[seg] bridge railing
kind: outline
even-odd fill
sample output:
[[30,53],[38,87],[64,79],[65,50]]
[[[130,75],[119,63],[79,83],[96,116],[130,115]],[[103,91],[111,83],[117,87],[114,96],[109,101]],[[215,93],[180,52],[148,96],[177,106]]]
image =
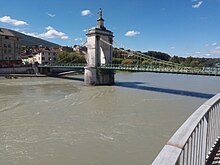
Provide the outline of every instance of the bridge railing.
[[182,67],[176,66],[178,67],[166,66],[162,65],[144,64],[104,64],[106,65],[101,65],[100,68],[105,69],[123,70],[127,70],[144,71],[152,71],[156,72],[156,71],[160,72],[175,73],[190,74],[207,75],[220,76],[220,68],[214,67]]
[[213,158],[214,151],[219,144],[220,140],[220,93],[215,96],[207,101],[194,112],[185,122],[175,133],[167,143],[153,162],[152,165],[204,165],[211,160],[212,156]]
[[81,67],[82,67],[82,68],[86,66],[86,64],[84,63],[75,63],[67,64],[69,63],[65,64],[66,63],[62,64],[53,64],[43,65],[39,65],[39,67],[78,67],[76,68]]

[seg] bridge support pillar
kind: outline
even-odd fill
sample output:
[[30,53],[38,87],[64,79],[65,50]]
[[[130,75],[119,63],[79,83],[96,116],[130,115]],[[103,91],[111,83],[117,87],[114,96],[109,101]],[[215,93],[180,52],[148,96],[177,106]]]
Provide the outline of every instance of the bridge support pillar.
[[46,75],[50,73],[50,68],[48,67],[38,67],[38,72],[41,74],[46,74]]
[[114,80],[114,71],[110,70],[103,70],[97,69],[93,67],[87,67],[89,66],[85,67],[84,76],[84,81],[86,85],[113,85],[115,83]]
[[112,62],[112,52],[113,50],[112,45],[113,37],[114,37],[112,32],[108,30],[104,27],[104,20],[102,17],[102,10],[100,9],[99,13],[98,24],[96,28],[93,28],[88,31],[87,36],[87,53],[86,57],[87,65],[85,68],[84,75],[84,79],[85,85],[113,85],[114,83],[114,71],[112,70],[105,70],[100,67],[104,65],[111,64]]

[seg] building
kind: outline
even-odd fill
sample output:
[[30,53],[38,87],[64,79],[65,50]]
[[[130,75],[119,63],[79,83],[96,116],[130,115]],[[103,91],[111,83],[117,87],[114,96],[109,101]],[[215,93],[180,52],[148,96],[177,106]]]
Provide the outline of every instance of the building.
[[73,52],[73,48],[71,47],[66,46],[63,46],[59,47],[54,47],[53,49],[58,52]]
[[10,31],[8,29],[0,28],[0,65],[6,65],[17,64],[21,63],[20,52],[20,45],[19,38],[16,36]]
[[87,47],[85,46],[74,45],[73,48],[73,50],[80,53],[85,54],[87,53]]
[[37,51],[32,53],[32,55],[29,55],[28,62],[34,64],[34,63],[43,64],[52,64],[56,62],[54,61],[56,61],[58,57],[58,53],[52,49],[47,49],[43,48]]
[[220,67],[220,63],[218,61],[215,65],[215,67]]

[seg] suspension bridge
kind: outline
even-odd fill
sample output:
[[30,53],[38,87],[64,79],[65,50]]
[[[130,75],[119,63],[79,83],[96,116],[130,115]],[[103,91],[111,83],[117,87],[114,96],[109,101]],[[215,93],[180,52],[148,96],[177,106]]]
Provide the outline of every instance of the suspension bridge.
[[[53,64],[47,65],[40,65],[39,68],[58,68],[79,69],[83,69],[87,66],[94,66],[97,70],[110,71],[110,70],[114,71],[118,70],[122,71],[143,72],[167,73],[176,74],[186,74],[197,75],[216,76],[220,76],[220,67],[189,67],[176,63],[159,59],[142,53],[138,51],[134,51],[126,48],[122,46],[113,40],[113,43],[110,42],[101,38],[100,37],[99,43],[105,45],[102,47],[109,47],[108,51],[111,50],[110,55],[109,54],[110,59],[107,63],[105,58],[109,58],[104,54],[101,60],[97,58],[101,58],[101,54],[103,53],[103,50],[96,45],[95,52],[94,51],[96,57],[93,57],[93,64],[89,64],[89,59],[92,56],[88,53],[86,58],[87,63],[74,63],[74,60],[67,63],[61,63],[65,58]],[[111,53],[114,48],[124,53],[120,56],[119,57]],[[81,45],[91,46],[91,43],[87,43],[90,41],[87,41]],[[128,61],[124,63],[120,62],[123,60],[123,61]],[[99,61],[104,61],[102,63]]]
[[[141,72],[151,72],[160,73],[181,74],[199,75],[214,76],[220,76],[220,68],[216,67],[187,67],[180,64],[170,62],[155,58],[139,52],[135,51],[127,51],[127,50],[116,47],[116,48],[122,52],[123,52],[123,57],[120,57],[116,59],[127,61],[125,60],[130,60],[129,63],[122,63],[112,62],[104,64],[100,64],[95,67],[99,70],[107,71],[110,70],[114,71],[118,70],[122,71]],[[48,65],[41,65],[40,68],[66,68],[71,70],[71,69],[75,70],[76,69],[84,69],[87,65],[87,63],[74,63],[71,61],[67,63],[62,63],[62,59],[61,61],[57,61],[56,63]],[[107,45],[108,45],[113,48],[115,48],[115,46],[102,39],[100,39],[100,41]],[[113,59],[116,58],[113,54]],[[69,73],[71,72],[66,72]]]
[[[121,51],[124,54],[119,57],[112,55],[112,59],[118,59],[119,62],[114,62],[114,60],[109,63],[99,64],[97,64],[96,68],[100,70],[111,70],[115,71],[118,70],[122,71],[141,72],[150,72],[161,73],[182,74],[200,75],[213,76],[220,76],[220,68],[218,67],[187,67],[183,65],[176,63],[159,59],[153,57],[139,52],[124,48],[121,45],[114,41],[114,45],[102,39],[99,41],[106,45],[111,47],[111,49],[117,48],[116,49]],[[44,68],[53,68],[84,69],[87,65],[87,63],[75,63],[71,61],[67,63],[62,63],[63,59],[61,60],[56,62],[56,63],[48,65],[42,65],[39,67]],[[122,60],[126,61],[127,60],[131,60],[126,63],[121,63]],[[82,44],[86,46],[86,42]]]

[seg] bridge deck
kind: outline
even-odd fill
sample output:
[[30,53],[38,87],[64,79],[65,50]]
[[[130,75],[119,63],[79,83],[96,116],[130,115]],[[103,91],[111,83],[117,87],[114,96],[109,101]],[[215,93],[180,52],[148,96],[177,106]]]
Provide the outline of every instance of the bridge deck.
[[[106,70],[119,70],[123,71],[142,72],[149,72],[162,73],[181,74],[202,75],[211,76],[220,76],[220,68],[200,68],[182,67],[178,68],[172,67],[167,67],[150,65],[146,65],[130,64],[108,64],[106,65],[102,65],[98,67],[99,69]],[[42,65],[38,67],[57,68],[62,68],[85,69],[83,68],[87,65],[85,64],[62,64],[58,65],[50,65],[46,66]]]

